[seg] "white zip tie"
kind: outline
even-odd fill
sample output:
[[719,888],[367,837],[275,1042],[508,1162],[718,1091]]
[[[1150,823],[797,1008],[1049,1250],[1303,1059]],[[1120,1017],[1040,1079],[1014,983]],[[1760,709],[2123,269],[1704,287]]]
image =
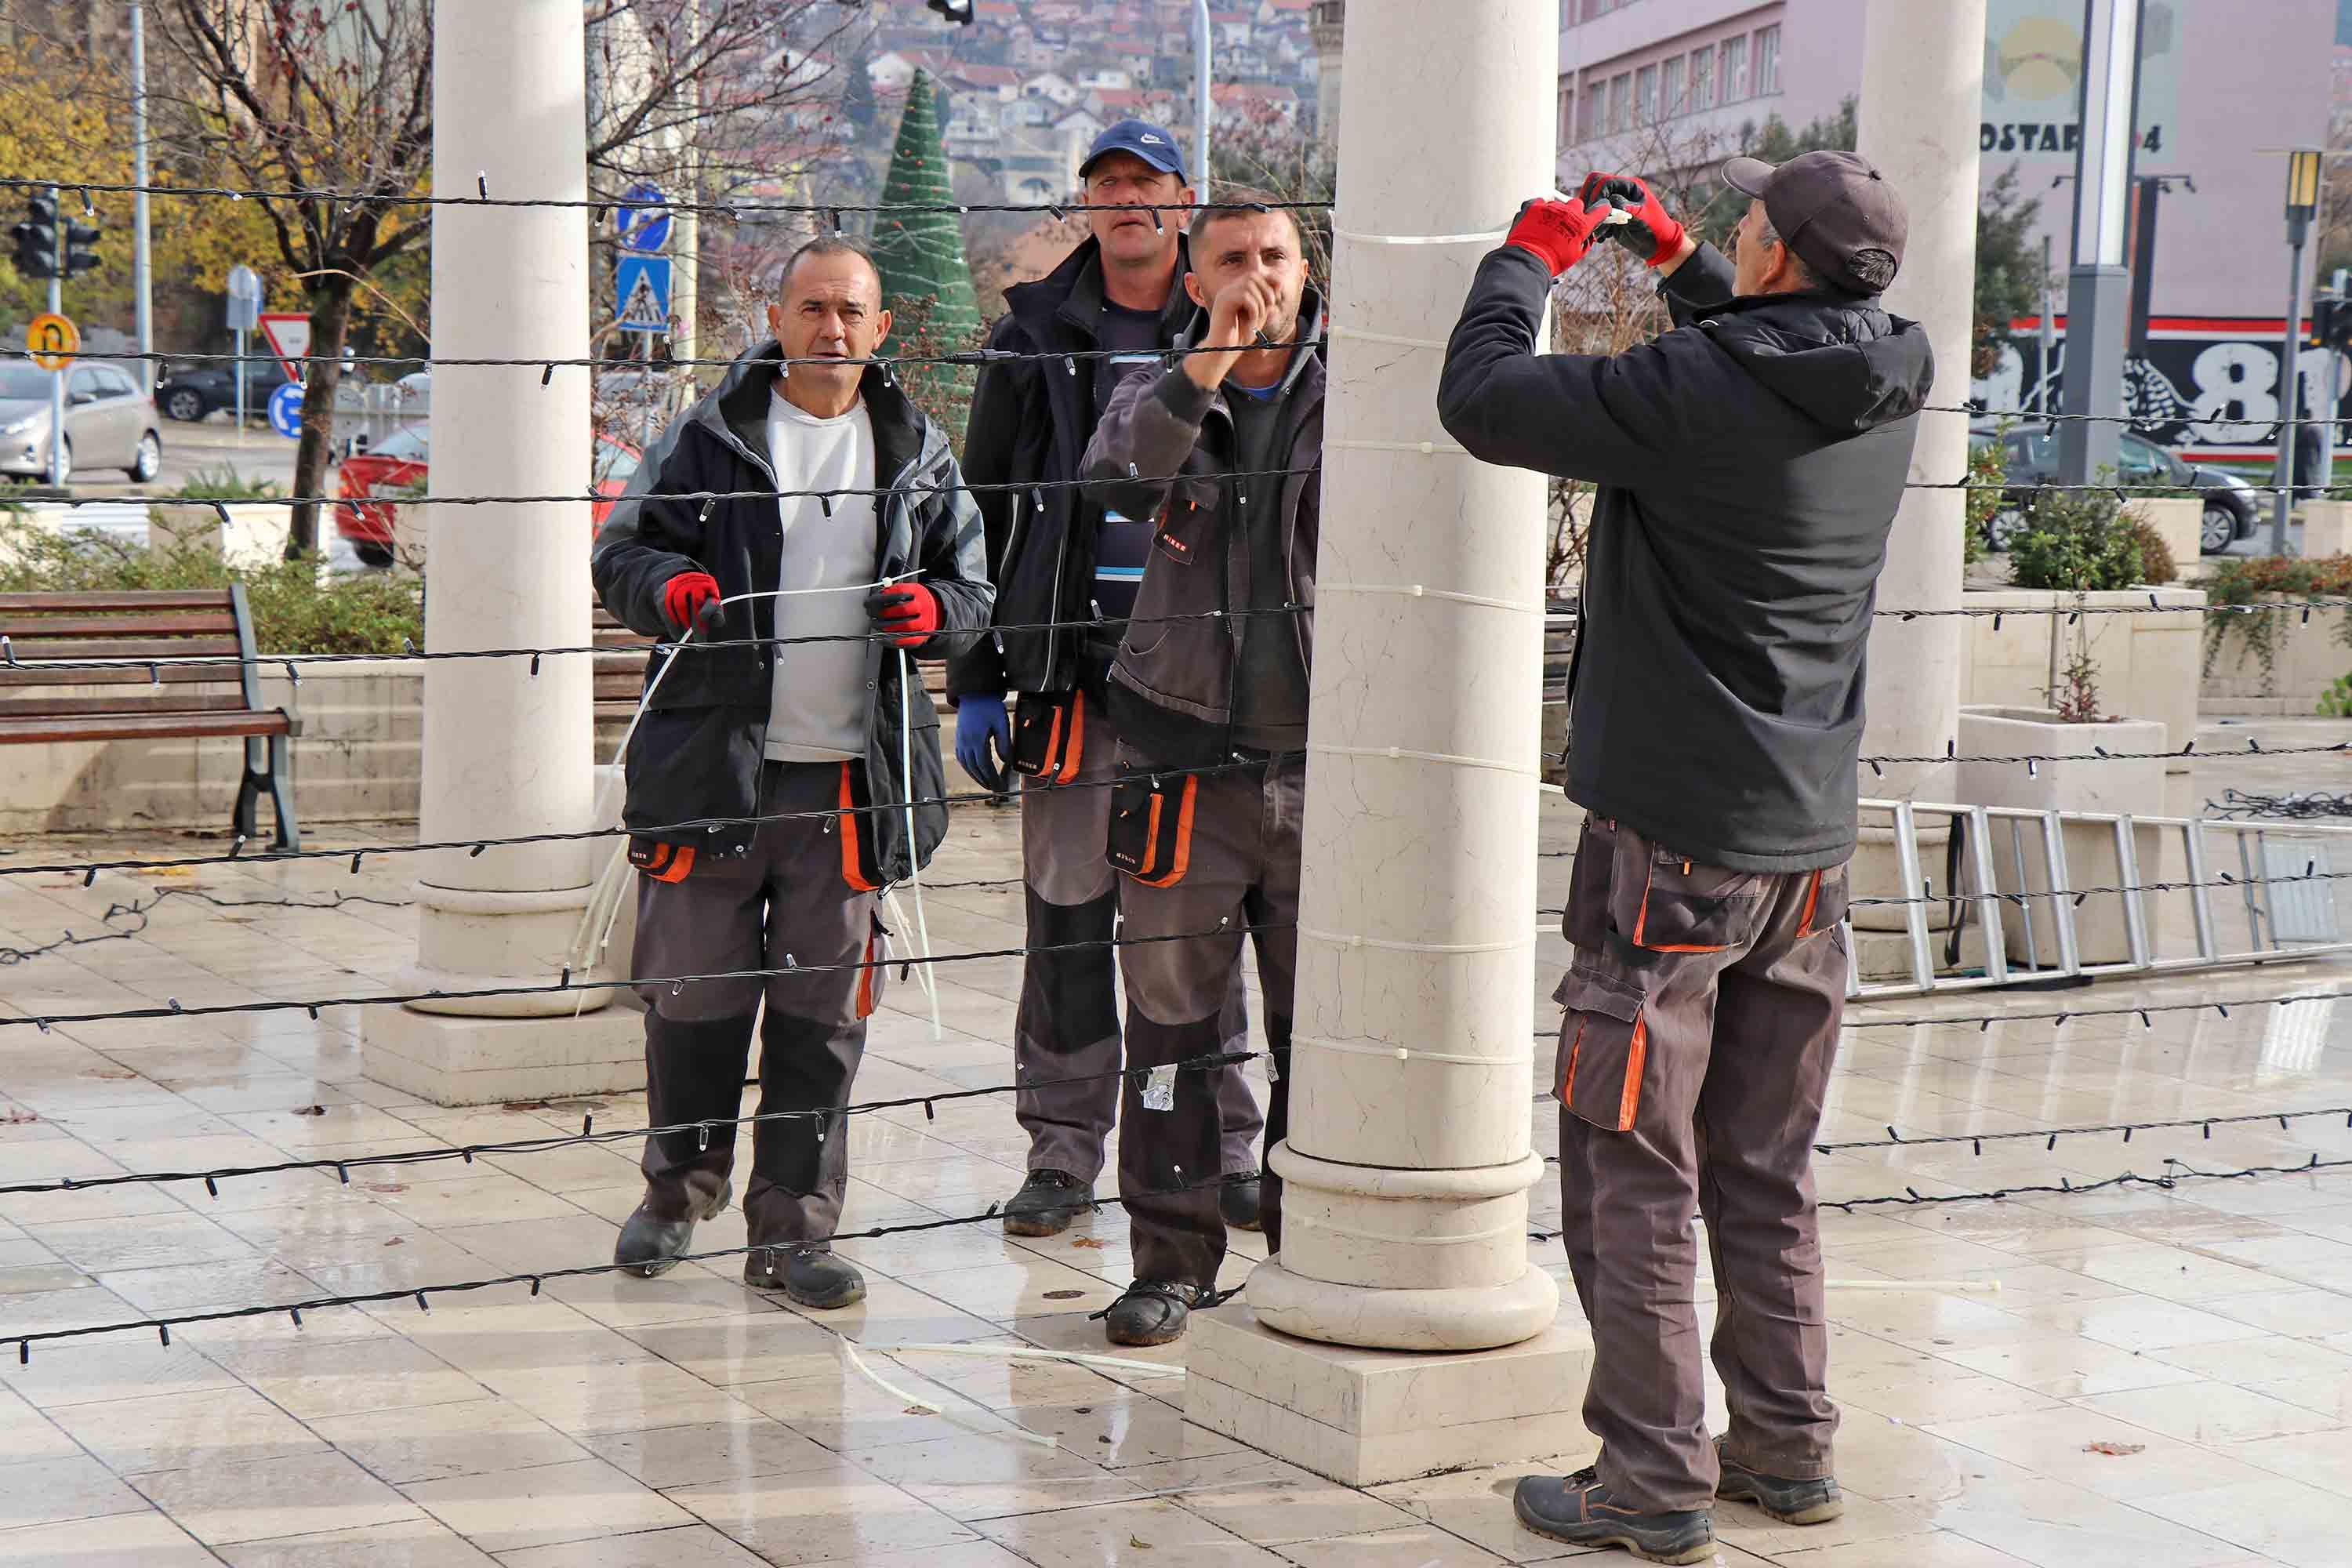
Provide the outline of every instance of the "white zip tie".
[[1343,229],[1336,230],[1337,237],[1357,243],[1416,247],[1485,243],[1493,244],[1505,239],[1510,230],[1507,228],[1463,234],[1423,236],[1398,236],[1380,235]]
[[976,1435],[1023,1442],[1050,1449],[1059,1447],[1055,1439],[1049,1435],[1034,1433],[1016,1426],[1008,1430],[992,1426],[942,1408],[894,1385],[876,1373],[858,1354],[856,1342],[830,1329],[852,1367],[892,1396],[902,1401],[908,1409],[935,1416]]
[[1328,942],[1340,947],[1408,952],[1467,953],[1513,951],[1524,945],[1524,939],[1473,943],[1441,943],[1372,938],[1358,934],[1333,932],[1300,924],[1296,929],[1297,936]]
[[1095,1368],[1148,1374],[1184,1376],[1187,1369],[1181,1364],[1163,1363],[1135,1359],[1025,1347],[976,1344],[910,1343],[891,1345],[867,1345],[877,1352],[894,1355],[919,1353],[1028,1362],[1061,1363]]
[[1538,615],[1547,613],[1541,605],[1530,605],[1496,597],[1444,589],[1433,588],[1418,584],[1405,584],[1333,583],[1318,581],[1315,585],[1318,595],[1333,592],[1395,595],[1417,598],[1429,598]]
[[1402,347],[1421,348],[1442,352],[1449,346],[1445,341],[1416,338],[1366,331],[1333,324],[1326,327],[1328,336]]
[[1488,1067],[1512,1067],[1532,1064],[1532,1053],[1500,1057],[1483,1057],[1412,1048],[1339,1041],[1303,1035],[1294,1035],[1293,1047],[1308,1046],[1338,1053],[1391,1058],[1399,1061],[1420,1059],[1463,1065]]
[[1465,447],[1449,441],[1424,440],[1416,442],[1345,439],[1328,439],[1323,444],[1327,449],[1333,448],[1414,453],[1426,456],[1442,452],[1451,455],[1469,456]]
[[1308,751],[1330,755],[1412,760],[1490,769],[1535,777],[1538,769],[1490,759],[1394,747],[1352,747],[1310,742]]

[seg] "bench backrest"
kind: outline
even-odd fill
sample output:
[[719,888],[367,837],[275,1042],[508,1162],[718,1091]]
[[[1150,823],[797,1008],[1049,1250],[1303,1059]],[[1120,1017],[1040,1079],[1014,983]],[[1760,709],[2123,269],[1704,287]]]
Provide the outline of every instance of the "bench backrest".
[[[48,715],[257,710],[262,707],[251,621],[241,585],[216,589],[0,594],[0,637],[5,637],[7,659],[0,662],[0,716],[34,717]],[[98,668],[42,668],[42,660],[106,661]],[[207,663],[174,665],[161,660],[203,656]]]

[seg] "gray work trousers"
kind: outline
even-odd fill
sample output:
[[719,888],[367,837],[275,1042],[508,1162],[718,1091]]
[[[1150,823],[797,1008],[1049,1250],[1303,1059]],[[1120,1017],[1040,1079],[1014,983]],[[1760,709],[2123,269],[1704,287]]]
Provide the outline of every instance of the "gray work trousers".
[[[633,973],[643,978],[793,967],[807,973],[639,987],[646,1005],[647,1114],[655,1127],[739,1117],[753,1027],[762,1007],[759,1113],[818,1110],[847,1104],[871,1014],[882,996],[887,952],[877,893],[853,888],[845,877],[843,834],[871,829],[871,818],[832,815],[760,824],[745,855],[698,858],[682,879],[667,883],[641,874]],[[836,1113],[761,1121],[751,1125],[752,1163],[741,1202],[753,1245],[828,1241],[836,1228],[847,1175],[845,1120]],[[724,1187],[733,1165],[737,1127],[725,1124],[649,1137],[642,1163],[649,1205],[666,1218],[701,1213]],[[769,762],[761,768],[760,815],[827,811],[840,805],[843,764]]]
[[[1110,941],[1120,909],[1119,879],[1104,858],[1116,743],[1090,695],[1078,774],[1066,788],[1025,777],[1020,793],[1027,945],[1034,950],[1026,956],[1015,1025],[1015,1115],[1031,1140],[1028,1168],[1063,1170],[1090,1187],[1099,1175],[1120,1100],[1121,1081],[1112,1077],[1124,1064],[1113,948],[1067,945]],[[1263,1119],[1239,1064],[1220,1070],[1216,1087],[1222,1133],[1220,1171],[1229,1173],[1255,1170]],[[1221,1037],[1235,1051],[1247,1049],[1246,988],[1236,966],[1225,1001]]]
[[[1196,774],[1180,877],[1158,887],[1125,876],[1122,963],[1129,1005],[1128,1056],[1133,1068],[1161,1066],[1215,1054],[1226,1047],[1220,1011],[1240,972],[1244,931],[1255,940],[1272,1063],[1265,1134],[1269,1148],[1286,1135],[1296,957],[1305,759],[1290,753],[1228,771]],[[1213,1289],[1225,1250],[1225,1230],[1213,1182],[1221,1168],[1218,1091],[1198,1069],[1176,1074],[1170,1110],[1147,1109],[1148,1080],[1130,1079],[1122,1085],[1119,1189],[1129,1218],[1136,1278]],[[1270,1253],[1280,1247],[1281,1183],[1268,1172],[1260,1189],[1263,1226]],[[1122,759],[1136,768],[1149,765],[1122,747]]]
[[1797,1479],[1830,1476],[1837,1413],[1825,1394],[1827,1338],[1811,1160],[1842,1016],[1849,963],[1839,923],[1846,907],[1846,870],[1754,874],[1699,865],[1621,825],[1591,818],[1582,831],[1562,929],[1575,954],[1556,997],[1566,1008],[1559,1066],[1563,1243],[1596,1350],[1582,1415],[1602,1445],[1599,1475],[1618,1497],[1646,1512],[1709,1508],[1720,1468],[1706,1426],[1695,1288],[1694,1211],[1703,1216],[1718,1298],[1711,1355],[1727,1389],[1730,1456],[1759,1473]]

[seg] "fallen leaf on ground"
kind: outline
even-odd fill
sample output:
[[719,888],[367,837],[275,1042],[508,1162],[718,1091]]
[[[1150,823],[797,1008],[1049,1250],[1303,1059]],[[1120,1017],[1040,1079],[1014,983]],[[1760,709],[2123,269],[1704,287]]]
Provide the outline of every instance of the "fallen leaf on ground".
[[2126,1443],[2102,1440],[2090,1443],[2084,1446],[2084,1451],[2114,1457],[2127,1457],[2145,1452],[2146,1444]]
[[293,1114],[309,1117],[322,1117],[327,1114],[326,1108],[319,1103],[308,1106],[295,1108]]
[[1095,1249],[1100,1249],[1108,1246],[1106,1241],[1088,1237],[1074,1237],[1072,1245],[1077,1247]]
[[1055,1300],[1079,1299],[1086,1293],[1080,1289],[1053,1289],[1044,1292],[1044,1299]]
[[395,1236],[386,1240],[383,1245],[387,1247],[396,1247],[404,1245],[404,1237]]
[[376,1193],[397,1194],[408,1190],[405,1184],[391,1183],[365,1184],[366,1190]]
[[1140,1539],[1131,1533],[1129,1543],[1131,1548],[1145,1550],[1153,1550],[1152,1544]]

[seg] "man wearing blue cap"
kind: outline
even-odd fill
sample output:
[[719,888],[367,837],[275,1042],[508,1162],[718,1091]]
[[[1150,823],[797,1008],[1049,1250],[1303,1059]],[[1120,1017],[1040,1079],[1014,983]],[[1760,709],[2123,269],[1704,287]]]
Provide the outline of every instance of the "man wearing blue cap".
[[[1120,1098],[1122,1036],[1110,940],[1118,906],[1117,878],[1105,858],[1115,745],[1104,685],[1143,576],[1152,524],[1108,509],[1092,490],[1071,487],[1110,394],[1131,369],[1156,368],[1196,312],[1184,289],[1185,228],[1194,196],[1175,136],[1163,128],[1129,119],[1102,132],[1079,170],[1090,236],[1047,278],[1013,288],[986,347],[1015,357],[982,367],[971,405],[962,463],[984,517],[996,602],[992,632],[950,663],[948,694],[958,708],[957,754],[962,767],[985,788],[1002,788],[1005,764],[1021,773],[1027,955],[1015,1028],[1016,1114],[1031,1139],[1026,1181],[1002,1211],[1008,1234],[1056,1235],[1089,1206]],[[1223,1174],[1254,1173],[1263,1119],[1237,1064],[1219,1072]],[[1243,1181],[1222,1190],[1227,1223],[1257,1227],[1257,1186]],[[1247,1032],[1237,971],[1223,1037],[1236,1042]],[[1018,693],[1017,723],[1005,704],[1007,691]]]

